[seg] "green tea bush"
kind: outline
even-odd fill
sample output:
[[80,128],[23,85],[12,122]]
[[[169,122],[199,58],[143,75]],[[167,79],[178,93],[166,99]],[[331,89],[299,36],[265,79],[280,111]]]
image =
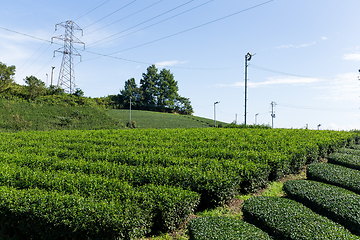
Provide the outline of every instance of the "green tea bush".
[[356,193],[360,194],[360,171],[353,169],[341,166],[328,163],[316,163],[314,164],[308,165],[306,171],[307,179],[326,183],[338,186],[352,191]]
[[291,198],[302,203],[310,208],[314,211],[333,220],[341,224],[355,234],[360,235],[360,195],[354,193],[348,190],[335,186],[319,182],[307,180],[296,180],[285,182],[283,187],[286,194]]
[[341,148],[336,152],[341,153],[349,154],[353,155],[360,156],[360,150],[356,149],[348,148]]
[[351,154],[343,153],[333,153],[328,156],[328,162],[334,164],[341,165],[346,167],[355,169],[360,170],[360,156]]
[[351,234],[349,231],[339,224],[334,222],[323,216],[317,214],[296,201],[284,198],[272,197],[254,197],[245,201],[243,208],[244,220],[258,227],[276,239],[312,240],[319,239],[360,239],[360,237]]
[[225,217],[197,217],[189,222],[188,227],[187,226],[190,240],[206,240],[210,239],[223,240],[257,240],[255,239],[264,240],[269,240],[271,239],[269,235],[258,228],[252,225],[241,220],[237,220],[233,218]]
[[107,178],[97,175],[89,175],[81,173],[70,173],[62,171],[44,171],[37,169],[32,170],[27,167],[22,167],[4,163],[0,163],[0,184],[19,189],[37,188],[49,191],[56,191],[65,194],[75,194],[83,197],[101,200],[105,200],[117,202],[130,201],[143,209],[152,212],[153,217],[151,220],[153,223],[152,230],[157,230],[168,231],[173,230],[180,225],[181,222],[193,213],[198,204],[200,196],[197,193],[184,190],[179,188],[162,186],[148,185],[139,188],[135,188],[125,181],[121,181],[114,178]]
[[4,187],[0,187],[0,222],[2,234],[11,237],[22,239],[99,239],[131,239],[140,238],[149,233],[151,224],[150,219],[151,215],[130,202],[118,203],[103,201],[96,201],[78,196],[74,195],[65,195],[55,192],[49,192],[37,189],[25,190],[17,190],[13,188]]

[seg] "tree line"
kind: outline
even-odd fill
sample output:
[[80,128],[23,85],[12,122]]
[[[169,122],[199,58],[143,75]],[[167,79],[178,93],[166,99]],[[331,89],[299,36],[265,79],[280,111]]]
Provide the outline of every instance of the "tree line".
[[140,80],[140,85],[138,86],[134,78],[129,79],[125,82],[124,89],[122,89],[118,95],[110,95],[103,100],[114,108],[129,108],[131,103],[131,107],[134,109],[169,112],[192,115],[193,111],[189,98],[180,96],[178,92],[179,91],[178,82],[174,79],[174,75],[167,69],[158,70],[155,65],[152,65],[147,68],[147,72],[142,74],[142,78]]
[[[189,98],[182,97],[178,93],[178,84],[170,70],[163,69],[159,72],[155,65],[147,67],[147,72],[142,74],[142,78],[140,81],[140,86],[137,86],[134,78],[128,79],[125,83],[124,89],[120,90],[119,94],[93,99],[97,104],[108,108],[121,109],[128,109],[130,106],[130,101],[132,109],[155,111],[172,112],[191,115],[193,111]],[[63,89],[53,85],[48,87],[39,79],[34,76],[29,76],[24,79],[25,85],[20,85],[15,83],[14,79],[16,68],[15,66],[8,66],[0,61],[0,97],[6,97],[17,98],[29,100],[40,100],[38,99],[45,96],[60,95],[64,97],[68,97],[67,95],[83,98],[84,92],[78,88],[74,94],[66,94]]]

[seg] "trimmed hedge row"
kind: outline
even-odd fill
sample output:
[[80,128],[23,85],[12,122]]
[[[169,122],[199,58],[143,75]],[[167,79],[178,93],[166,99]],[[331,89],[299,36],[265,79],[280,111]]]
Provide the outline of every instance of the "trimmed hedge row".
[[297,201],[302,203],[310,208],[314,211],[333,220],[341,224],[355,234],[360,235],[360,195],[354,193],[348,190],[335,186],[319,182],[307,180],[296,180],[292,181],[284,182],[284,190],[289,197]]
[[333,153],[328,156],[328,162],[334,164],[341,165],[346,167],[355,169],[360,170],[360,156],[344,153]]
[[5,155],[3,161],[22,167],[26,167],[40,171],[64,171],[76,174],[82,173],[88,175],[102,176],[108,178],[114,178],[127,182],[133,186],[140,186],[148,184],[165,185],[169,185],[197,192],[201,195],[201,208],[213,207],[224,203],[234,197],[237,192],[241,190],[246,191],[254,190],[266,186],[271,167],[265,164],[256,163],[248,161],[208,161],[207,165],[205,160],[199,161],[198,165],[193,167],[181,166],[164,167],[149,165],[134,166],[124,165],[120,165],[113,162],[101,161],[93,162],[89,162],[83,159],[60,159],[41,156],[36,156],[33,154],[22,155],[16,154],[11,156]]
[[266,240],[271,240],[269,235],[253,225],[237,219],[226,217],[199,217],[190,221],[187,227],[190,239],[191,240],[206,240],[210,239],[223,240],[253,240],[257,239]]
[[135,188],[126,182],[111,178],[105,178],[98,175],[89,175],[81,173],[71,173],[51,170],[44,172],[38,169],[31,170],[27,167],[23,167],[12,164],[0,163],[0,185],[22,189],[28,189],[37,188],[49,191],[55,191],[65,194],[75,194],[83,197],[88,198],[120,202],[128,201],[136,203],[141,209],[150,209],[154,216],[152,219],[153,225],[152,229],[166,231],[173,230],[185,219],[193,213],[199,202],[200,197],[197,193],[173,187],[158,186],[152,185],[145,185],[139,188]]
[[346,148],[341,148],[336,152],[348,154],[359,156],[360,156],[360,150],[356,149]]
[[342,166],[328,163],[313,163],[315,164],[308,165],[306,171],[307,179],[326,183],[341,187],[352,191],[360,195],[360,171]]
[[360,239],[360,237],[353,235],[349,231],[339,224],[332,221],[327,218],[312,212],[310,209],[295,201],[290,199],[274,197],[254,197],[245,201],[243,208],[244,220],[258,227],[272,236],[276,239],[312,240],[319,239]]
[[138,207],[131,202],[121,203],[122,204],[106,201],[95,201],[74,195],[65,195],[54,192],[49,192],[37,189],[27,190],[17,190],[13,188],[4,187],[0,187],[0,225],[3,236],[18,238],[23,240],[32,239],[60,240],[67,239],[125,239],[127,240],[139,238],[150,232],[151,221],[150,223],[151,214]]

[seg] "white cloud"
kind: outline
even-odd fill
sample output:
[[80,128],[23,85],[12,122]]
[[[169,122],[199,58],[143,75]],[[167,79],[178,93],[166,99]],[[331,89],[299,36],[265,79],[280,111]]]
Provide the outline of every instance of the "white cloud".
[[[277,85],[292,85],[296,86],[300,85],[311,84],[316,83],[324,81],[323,80],[319,78],[311,78],[291,77],[271,77],[266,80],[267,81],[259,82],[255,82],[249,81],[247,85],[251,88],[266,87]],[[237,83],[227,85],[223,84],[219,84],[215,86],[219,87],[244,87],[244,82],[235,82]]]
[[324,83],[319,86],[315,87],[318,89],[324,90],[322,95],[318,95],[317,99],[330,100],[359,100],[359,93],[360,91],[359,82],[356,77],[358,77],[356,73],[346,73],[348,74],[343,74],[339,75],[335,78],[331,79],[327,79]]
[[[281,49],[287,48],[285,49],[292,48],[302,48],[314,45],[318,43],[317,41],[315,41],[313,42],[304,44],[296,45],[291,44],[287,45],[284,45],[276,47],[276,48]],[[322,36],[320,40],[319,39],[319,43],[321,41],[329,40],[328,39],[328,38],[324,36]]]
[[288,45],[284,45],[277,47],[275,47],[279,49],[290,48],[301,48],[310,46],[316,44],[316,42],[312,42],[312,43],[303,44],[299,45],[290,45],[292,44]]
[[352,54],[344,54],[343,59],[345,60],[360,61],[360,54],[358,53],[354,53]]
[[178,64],[183,64],[187,62],[185,61],[182,62],[177,60],[171,60],[173,61],[168,61],[158,62],[154,64],[158,67],[163,67],[174,66]]
[[339,125],[334,123],[330,123],[330,124],[324,127],[323,129],[332,130],[345,130],[347,131],[352,130],[359,129],[359,126],[357,125]]
[[311,78],[291,77],[270,77],[272,78],[268,78],[268,80],[263,82],[249,82],[249,87],[254,87],[252,88],[260,87],[264,87],[274,85],[302,85],[314,83],[319,82],[323,81],[322,80],[318,78]]

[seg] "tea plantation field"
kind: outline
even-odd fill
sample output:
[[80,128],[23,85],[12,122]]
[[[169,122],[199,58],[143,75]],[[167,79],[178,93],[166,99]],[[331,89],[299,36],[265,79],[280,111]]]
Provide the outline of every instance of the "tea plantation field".
[[[286,129],[206,129],[161,129],[101,130],[0,133],[0,235],[7,239],[140,239],[153,234],[172,231],[197,211],[215,207],[228,202],[237,194],[257,191],[273,181],[287,174],[298,172],[307,164],[316,162],[341,148],[358,143],[359,135],[355,132],[321,131]],[[330,239],[359,239],[354,234],[358,234],[353,228],[359,229],[356,217],[351,219],[352,213],[331,212],[334,205],[346,209],[349,205],[338,200],[331,207],[323,203],[331,194],[326,193],[327,185],[318,185],[307,180],[305,184],[314,184],[303,188],[301,181],[289,185],[286,191],[293,199],[252,198],[244,204],[244,218],[247,222],[234,222],[230,219],[197,219],[190,223],[190,239],[207,239],[204,234],[219,228],[209,226],[203,235],[204,226],[222,225],[227,231],[227,236],[243,236],[239,239],[270,239],[275,236],[285,236],[284,239],[309,239],[300,237],[297,229],[287,229],[293,224],[279,224],[285,215],[298,214],[301,223],[306,219],[317,219],[313,227],[327,233]],[[322,214],[338,219],[342,216],[340,223],[335,223],[310,210],[306,206],[315,204]],[[344,189],[343,196],[357,198],[357,194]],[[343,189],[347,183],[350,190],[354,183],[342,182],[337,185]],[[320,189],[310,193],[301,190],[305,188]],[[351,227],[349,231],[340,226],[345,223]],[[280,211],[269,211],[278,205]],[[258,229],[265,223],[267,229]],[[288,237],[287,232],[297,234]],[[323,196],[319,200],[312,196]],[[253,234],[246,238],[248,231]],[[281,225],[285,230],[276,228]],[[267,216],[263,220],[258,216]]]

